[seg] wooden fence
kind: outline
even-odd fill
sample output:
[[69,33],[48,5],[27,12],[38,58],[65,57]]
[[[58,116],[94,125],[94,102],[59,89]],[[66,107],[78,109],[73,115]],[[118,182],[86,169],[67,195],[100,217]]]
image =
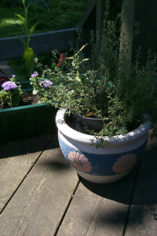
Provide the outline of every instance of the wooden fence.
[[[60,30],[44,33],[33,34],[31,37],[31,46],[36,54],[49,52],[53,49],[59,49],[64,50],[68,49],[73,45],[76,43],[77,34],[77,30],[76,28],[72,28],[70,29],[66,29]],[[23,51],[24,51],[23,45],[19,38],[21,37],[23,38],[27,38],[25,37],[27,36],[24,35],[20,36],[10,37],[4,38],[0,38],[0,60],[5,60],[20,57],[23,55]]]
[[[120,51],[122,50],[125,43],[125,50],[128,52],[125,56],[126,63],[130,63],[134,56],[139,46],[142,48],[143,60],[145,60],[147,55],[148,50],[150,49],[154,52],[157,52],[157,16],[156,12],[157,8],[157,0],[122,0],[121,13],[121,18],[122,22],[120,42]],[[89,34],[90,30],[95,30],[101,32],[102,27],[103,15],[105,8],[105,0],[91,0],[85,12],[78,25],[82,32],[83,36],[83,40],[86,41],[89,39]],[[135,30],[139,34],[134,34]],[[113,2],[115,1],[110,1]]]

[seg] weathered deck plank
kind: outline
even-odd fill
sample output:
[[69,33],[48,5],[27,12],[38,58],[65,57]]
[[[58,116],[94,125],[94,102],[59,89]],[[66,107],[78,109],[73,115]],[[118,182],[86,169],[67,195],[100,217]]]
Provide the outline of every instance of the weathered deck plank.
[[153,236],[157,235],[157,182],[156,184],[157,178],[157,170],[156,172],[157,164],[157,160],[156,156],[157,150],[157,139],[153,139],[155,140],[152,140],[148,148],[142,161],[138,179],[137,178],[136,190],[133,199],[132,206],[130,212],[127,226],[125,236]]
[[67,213],[59,230],[57,236],[105,236],[122,236],[128,211],[130,200],[132,193],[136,173],[132,173],[132,174],[117,183],[102,185],[91,184],[84,181],[80,183],[69,208]]
[[[27,235],[32,236],[48,236],[52,235],[63,236],[117,236],[121,235],[130,236],[152,236],[156,235],[157,227],[156,223],[157,215],[157,199],[156,180],[157,174],[156,169],[157,159],[156,161],[157,140],[154,140],[148,147],[141,166],[134,194],[135,180],[137,176],[136,171],[120,181],[112,184],[93,184],[81,179],[81,182],[78,186],[78,177],[65,161],[61,153],[57,143],[53,144],[52,136],[45,136],[38,138],[38,143],[29,138],[26,145],[25,140],[19,142],[12,142],[9,144],[4,144],[0,148],[1,159],[0,160],[0,173],[3,178],[0,178],[0,187],[2,186],[0,193],[1,207],[6,206],[0,215],[0,235],[5,236],[23,236]],[[42,152],[44,147],[49,141],[50,143],[45,152]],[[129,208],[131,201],[133,205]],[[6,195],[4,191],[8,191]]]
[[14,142],[5,143],[1,144],[0,149],[0,177],[1,175],[0,182],[0,213],[2,210],[5,206],[10,198],[16,190],[27,173],[33,165],[44,148],[48,143],[49,141],[49,137],[47,136],[40,136],[33,138],[29,139],[21,140]]
[[0,235],[7,236],[23,235],[36,236],[47,236],[54,235],[57,228],[69,202],[74,191],[78,183],[78,178],[74,171],[69,166],[65,161],[62,155],[59,148],[53,149],[52,150],[51,145],[48,150],[44,151],[40,158],[32,169],[27,177],[7,206],[3,212],[0,216]]

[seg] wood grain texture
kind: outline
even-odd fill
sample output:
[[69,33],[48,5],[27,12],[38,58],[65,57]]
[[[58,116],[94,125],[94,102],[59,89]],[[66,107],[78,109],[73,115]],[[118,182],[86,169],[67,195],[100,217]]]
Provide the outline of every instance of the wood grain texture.
[[58,233],[57,236],[93,236],[122,236],[128,211],[129,203],[133,186],[135,175],[133,174],[118,182],[113,184],[99,185],[87,183],[86,181],[83,181],[84,185],[81,183],[78,188],[66,215]]
[[135,23],[134,15],[135,7],[135,0],[123,0],[122,3],[122,9],[121,20],[122,22],[120,40],[120,59],[121,63],[129,68],[130,64],[131,66],[132,56],[133,38]]
[[0,177],[1,175],[0,182],[0,211],[2,210],[12,195],[16,190],[25,176],[33,165],[42,151],[48,143],[49,141],[49,137],[47,136],[40,136],[34,138],[16,141],[17,142],[10,142],[1,144],[0,149]]
[[65,161],[60,151],[61,150],[57,148],[53,149],[51,147],[44,151],[40,158],[20,187],[3,212],[0,217],[0,235],[7,236],[23,235],[36,236],[47,236],[54,235],[55,231],[58,226],[75,188],[76,188],[78,181],[77,175],[75,173],[69,166]]
[[[87,7],[82,16],[80,19],[80,21],[78,23],[78,28],[84,28],[85,24],[87,27],[87,23],[88,19],[90,16],[93,10],[96,6],[97,2],[97,0],[90,0]],[[97,20],[95,19],[94,19],[95,21]]]
[[157,164],[157,160],[156,156],[157,150],[157,139],[153,139],[150,143],[144,156],[137,181],[135,193],[133,198],[132,205],[130,212],[127,226],[125,236],[153,236],[157,235],[157,182],[156,184],[157,176],[157,170],[156,172]]

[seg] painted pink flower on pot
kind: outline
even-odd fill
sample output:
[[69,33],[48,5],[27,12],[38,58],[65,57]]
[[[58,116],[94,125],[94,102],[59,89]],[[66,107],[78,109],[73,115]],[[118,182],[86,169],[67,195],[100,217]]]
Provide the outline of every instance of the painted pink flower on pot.
[[119,174],[129,171],[134,165],[136,161],[136,155],[133,153],[129,154],[127,154],[120,157],[114,164],[112,168],[112,169],[115,173]]
[[75,168],[82,172],[90,173],[88,172],[90,172],[92,168],[91,164],[88,160],[84,155],[79,153],[79,152],[72,151],[68,153],[68,158],[69,160]]

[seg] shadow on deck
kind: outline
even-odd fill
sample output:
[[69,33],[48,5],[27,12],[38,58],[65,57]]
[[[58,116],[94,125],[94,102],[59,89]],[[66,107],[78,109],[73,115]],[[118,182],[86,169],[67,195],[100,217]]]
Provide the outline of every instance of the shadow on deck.
[[141,236],[150,235],[155,236],[157,228],[156,224],[157,216],[157,190],[156,185],[157,173],[156,169],[157,163],[156,154],[157,150],[156,139],[154,139],[150,142],[140,165],[138,169],[131,173],[123,179],[117,182],[110,184],[96,184],[90,183],[77,175],[64,159],[58,146],[57,134],[52,135],[47,135],[5,143],[0,148],[0,185],[1,189],[0,194],[0,235],[6,236],[25,235],[33,236],[37,235],[46,236],[54,235],[65,236],[120,236],[128,235]]

